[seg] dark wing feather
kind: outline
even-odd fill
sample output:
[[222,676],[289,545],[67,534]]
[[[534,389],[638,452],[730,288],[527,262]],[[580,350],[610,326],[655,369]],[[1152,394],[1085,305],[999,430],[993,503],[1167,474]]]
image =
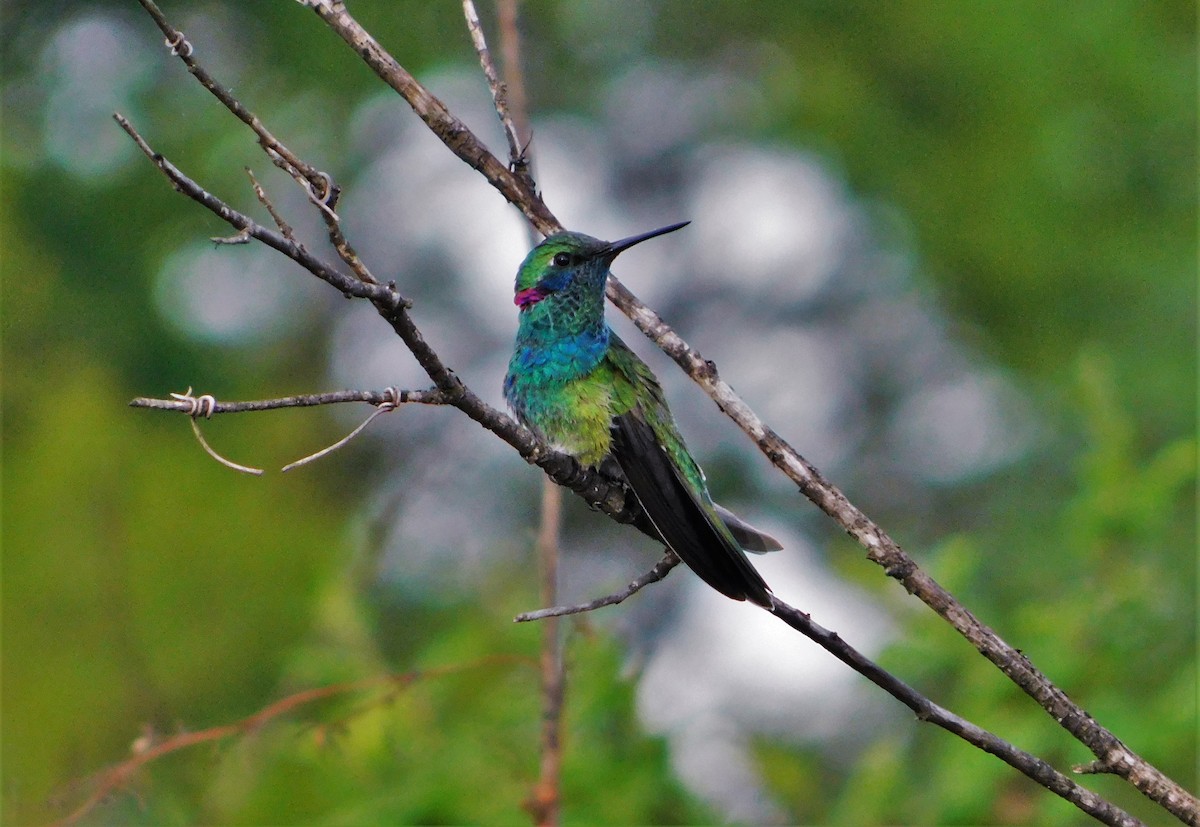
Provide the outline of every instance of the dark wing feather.
[[[596,468],[602,477],[625,486],[631,487],[626,476],[614,457],[610,453]],[[650,520],[644,508],[634,509],[633,521],[629,524],[656,542],[663,542],[658,530]]]
[[680,476],[678,470],[658,442],[653,430],[636,409],[613,418],[613,454],[650,519],[666,544],[705,582],[728,597],[738,600],[748,599],[764,608],[772,605],[769,589],[723,524],[718,529],[716,512],[705,509]]

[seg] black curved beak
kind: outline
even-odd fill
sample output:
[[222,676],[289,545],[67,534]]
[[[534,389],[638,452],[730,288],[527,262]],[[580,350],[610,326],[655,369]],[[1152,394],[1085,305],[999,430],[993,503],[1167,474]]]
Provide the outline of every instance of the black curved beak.
[[691,221],[685,221],[609,243],[607,247],[600,252],[600,256],[610,261],[623,251],[646,240],[678,230],[688,225]]

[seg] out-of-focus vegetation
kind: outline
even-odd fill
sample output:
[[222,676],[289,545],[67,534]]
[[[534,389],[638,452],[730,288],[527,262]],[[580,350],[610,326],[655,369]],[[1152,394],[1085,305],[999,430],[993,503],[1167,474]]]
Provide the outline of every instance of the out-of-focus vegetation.
[[[160,761],[86,823],[525,823],[521,804],[537,774],[538,709],[535,630],[508,621],[537,602],[530,570],[501,562],[487,572],[488,587],[418,595],[378,584],[357,519],[385,456],[352,455],[296,477],[240,478],[202,457],[181,420],[126,408],[128,399],[219,376],[224,398],[254,398],[324,387],[325,335],[298,319],[290,336],[236,346],[184,336],[160,310],[156,274],[176,248],[228,230],[174,193],[148,163],[128,159],[85,169],[66,151],[72,129],[100,155],[117,130],[107,117],[118,104],[152,133],[156,145],[219,193],[247,192],[241,166],[266,167],[246,132],[164,55],[160,35],[134,3],[9,3],[3,13],[4,101],[0,261],[3,272],[3,820],[12,824],[48,822],[81,800],[89,773],[123,759],[145,725],[160,735],[236,721],[293,690],[339,681],[459,664],[457,673],[419,679],[384,703],[370,692],[330,701],[244,736]],[[1129,745],[1179,781],[1192,786],[1197,759],[1195,462],[1196,380],[1196,26],[1192,4],[983,2],[536,3],[522,3],[528,81],[535,110],[598,118],[594,88],[634,59],[727,67],[754,82],[745,120],[716,128],[739,139],[792,144],[821,154],[869,204],[882,232],[910,233],[921,275],[955,320],[955,333],[1001,365],[1031,400],[1044,434],[1037,452],[989,479],[947,493],[936,531],[889,514],[887,527],[941,581]],[[1078,811],[953,738],[916,726],[885,733],[848,767],[831,765],[819,747],[764,739],[754,750],[765,782],[790,820],[825,823],[1081,823]],[[238,93],[295,149],[348,181],[355,165],[346,117],[378,84],[353,56],[298,4],[165,4],[204,53],[205,26],[241,48],[203,54],[218,77],[224,60],[238,66]],[[675,781],[662,742],[640,731],[618,643],[601,633],[571,637],[563,818],[572,823],[693,823],[716,819]],[[884,663],[947,706],[1064,768],[1091,757],[940,622],[916,612]],[[358,16],[415,75],[475,61],[455,3],[353,3]],[[104,88],[62,90],[62,34],[94,14],[118,20],[126,37],[121,99],[109,106]],[[321,416],[296,412],[203,425],[223,454],[285,461],[334,437]],[[838,570],[890,600],[893,585],[832,539]],[[1163,816],[1120,780],[1089,777],[1084,783],[1152,822]]]

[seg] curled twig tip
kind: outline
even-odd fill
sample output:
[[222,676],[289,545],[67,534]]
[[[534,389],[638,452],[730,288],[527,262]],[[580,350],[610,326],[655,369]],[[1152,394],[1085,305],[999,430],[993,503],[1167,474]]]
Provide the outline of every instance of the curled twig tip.
[[198,442],[210,457],[232,470],[256,476],[264,475],[264,470],[239,464],[222,456],[213,449],[206,440],[199,427],[197,419],[202,416],[207,419],[212,417],[217,405],[215,398],[207,393],[195,398],[192,394],[192,390],[190,386],[185,393],[181,394],[172,392],[170,396],[177,401],[187,403],[190,407],[184,411],[189,417],[193,432]]
[[173,392],[169,394],[175,400],[186,403],[191,407],[184,413],[193,418],[201,416],[210,420],[216,407],[215,397],[209,394],[204,394],[198,397],[192,395],[192,387],[191,386],[182,394]]
[[165,38],[164,43],[169,49],[172,55],[186,59],[191,57],[193,53],[193,49],[192,45],[185,37],[182,31],[177,31],[174,37]]

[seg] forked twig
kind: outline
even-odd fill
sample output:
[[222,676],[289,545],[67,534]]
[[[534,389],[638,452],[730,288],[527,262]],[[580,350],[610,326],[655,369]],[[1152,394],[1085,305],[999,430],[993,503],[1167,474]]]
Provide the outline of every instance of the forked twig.
[[331,206],[336,203],[338,188],[328,176],[303,161],[277,139],[265,126],[257,116],[236,99],[228,89],[217,82],[195,57],[193,46],[185,37],[183,32],[174,28],[153,0],[138,0],[165,36],[167,45],[173,56],[179,57],[193,76],[238,118],[255,132],[261,145],[275,164],[293,177],[306,182],[310,187],[323,188],[322,201]]
[[380,391],[347,391],[295,396],[259,401],[220,403],[212,395],[192,396],[190,387],[185,394],[172,393],[170,400],[139,397],[130,402],[131,407],[178,411],[189,415],[197,439],[207,453],[220,463],[234,470],[255,475],[262,475],[264,470],[240,465],[223,457],[213,450],[202,435],[196,422],[198,415],[208,418],[221,413],[236,413],[353,402],[369,402],[378,408],[347,435],[331,445],[283,467],[282,471],[286,472],[318,460],[349,443],[377,417],[407,403],[436,405],[447,404],[444,394],[435,389],[421,390],[403,390],[390,387]]

